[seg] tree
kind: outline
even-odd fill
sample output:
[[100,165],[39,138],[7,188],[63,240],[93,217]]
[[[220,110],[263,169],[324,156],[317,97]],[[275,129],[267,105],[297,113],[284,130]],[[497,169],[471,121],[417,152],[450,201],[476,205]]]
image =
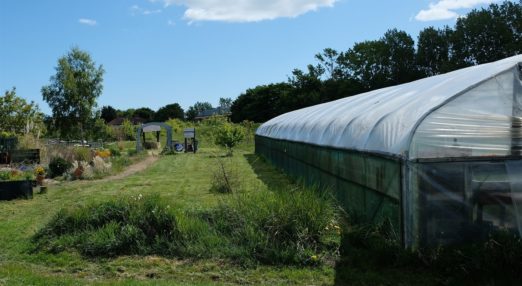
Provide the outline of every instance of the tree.
[[137,117],[141,118],[145,120],[145,122],[149,122],[153,120],[155,115],[155,112],[151,109],[146,107],[142,107],[135,110],[132,115],[133,117]]
[[73,138],[79,136],[84,139],[84,129],[89,127],[89,123],[93,123],[93,113],[96,106],[96,99],[101,95],[103,88],[103,78],[104,70],[101,65],[97,67],[88,53],[77,48],[73,48],[68,54],[58,59],[58,64],[56,68],[56,74],[51,76],[49,85],[42,87],[43,99],[48,103],[52,110],[53,121],[61,137]]
[[461,65],[472,65],[485,63],[502,59],[511,56],[522,53],[522,1],[518,4],[510,1],[506,1],[499,5],[491,4],[487,9],[475,10],[471,11],[466,17],[459,18],[455,26],[455,37],[457,58],[461,61]]
[[428,27],[421,31],[418,37],[416,61],[420,71],[422,72],[424,76],[431,76],[451,71],[453,68],[450,62],[452,47],[451,43],[453,31],[448,27],[441,29],[436,29],[432,27]]
[[247,90],[234,101],[231,107],[231,121],[238,123],[247,120],[258,122],[264,122],[285,112],[292,110],[291,107],[286,104],[286,98],[290,93],[293,87],[287,83],[279,83],[277,84],[263,85]]
[[40,132],[43,128],[43,115],[39,110],[38,106],[32,101],[29,103],[24,99],[16,95],[16,88],[14,87],[9,91],[5,91],[4,96],[0,96],[0,131],[2,131],[17,134],[23,134],[33,132]]
[[154,119],[155,121],[164,122],[170,119],[174,119],[175,118],[184,120],[184,112],[180,105],[177,103],[173,103],[175,104],[169,104],[163,107],[159,108],[157,112],[155,114]]
[[229,112],[233,102],[231,98],[220,98],[219,101],[219,105],[221,112],[220,112],[222,115]]
[[191,121],[195,119],[197,115],[203,111],[208,110],[213,108],[211,104],[208,102],[196,102],[194,105],[189,107],[186,113],[186,119]]
[[117,118],[118,116],[117,110],[115,109],[111,106],[103,106],[101,110],[101,115],[100,117],[107,123]]
[[229,157],[233,155],[233,148],[238,144],[244,139],[244,131],[241,126],[237,126],[229,123],[225,123],[215,131],[215,144],[223,147],[227,149]]

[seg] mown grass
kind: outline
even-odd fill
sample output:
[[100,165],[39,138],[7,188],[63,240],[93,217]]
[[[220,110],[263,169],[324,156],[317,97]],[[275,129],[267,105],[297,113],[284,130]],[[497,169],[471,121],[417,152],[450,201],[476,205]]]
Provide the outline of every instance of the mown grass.
[[[228,255],[213,257],[204,252],[200,259],[191,259],[176,257],[161,258],[157,255],[136,256],[128,255],[106,258],[87,256],[73,249],[59,252],[34,251],[35,245],[30,239],[50,221],[63,208],[78,208],[114,200],[123,197],[133,197],[156,193],[173,209],[182,210],[195,215],[186,217],[202,222],[209,218],[200,214],[205,213],[217,216],[211,210],[219,209],[222,203],[235,197],[234,195],[218,194],[209,191],[212,185],[212,172],[216,157],[224,154],[223,150],[203,147],[197,154],[180,154],[162,157],[147,170],[126,178],[107,182],[85,181],[64,182],[50,187],[47,194],[36,195],[33,200],[24,200],[0,202],[0,273],[0,284],[15,285],[60,285],[81,284],[104,285],[196,285],[220,284],[285,285],[293,284],[324,285],[332,284],[334,280],[334,270],[331,262],[314,267],[288,266],[257,264],[246,268]],[[242,179],[240,194],[269,191],[269,186],[275,182],[283,189],[291,189],[296,186],[290,179],[262,161],[253,158],[251,150],[240,148],[230,160]],[[179,221],[179,228],[194,227],[198,226],[187,221]],[[210,244],[215,237],[201,243]]]

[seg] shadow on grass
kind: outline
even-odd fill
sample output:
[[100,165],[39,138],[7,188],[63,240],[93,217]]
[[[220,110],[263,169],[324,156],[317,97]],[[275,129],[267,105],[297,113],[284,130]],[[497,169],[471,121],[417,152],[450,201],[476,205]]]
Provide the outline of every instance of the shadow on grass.
[[245,158],[250,165],[257,176],[270,190],[278,190],[287,186],[295,184],[295,181],[286,175],[262,158],[255,154],[243,154]]

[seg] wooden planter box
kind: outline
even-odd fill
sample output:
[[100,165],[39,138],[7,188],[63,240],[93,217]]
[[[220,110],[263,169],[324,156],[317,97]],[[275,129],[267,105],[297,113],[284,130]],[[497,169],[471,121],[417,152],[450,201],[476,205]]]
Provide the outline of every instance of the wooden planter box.
[[10,200],[20,198],[31,199],[33,196],[33,182],[29,180],[23,181],[0,181],[0,200]]

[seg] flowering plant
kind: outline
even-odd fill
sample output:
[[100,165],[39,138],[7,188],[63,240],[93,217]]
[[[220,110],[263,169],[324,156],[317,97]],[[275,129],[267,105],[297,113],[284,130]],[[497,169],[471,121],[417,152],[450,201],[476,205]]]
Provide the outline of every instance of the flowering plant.
[[37,166],[34,170],[35,175],[40,176],[45,175],[45,169],[41,166]]
[[110,157],[111,155],[111,151],[109,150],[98,150],[95,152],[95,156],[101,157],[101,158],[105,159]]

